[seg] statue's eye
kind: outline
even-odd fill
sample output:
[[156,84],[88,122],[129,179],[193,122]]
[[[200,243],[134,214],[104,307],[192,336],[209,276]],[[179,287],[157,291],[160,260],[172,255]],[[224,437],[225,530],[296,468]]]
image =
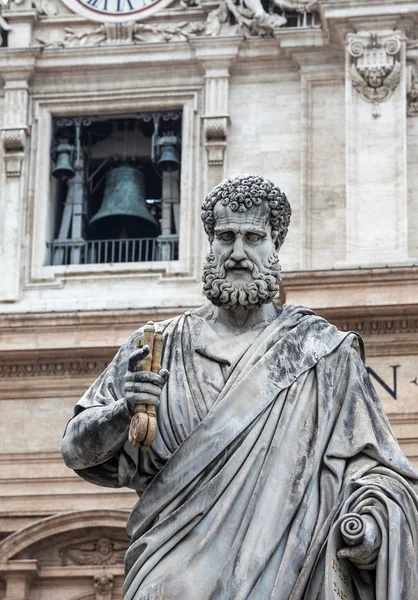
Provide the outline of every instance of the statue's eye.
[[249,233],[247,236],[247,240],[250,242],[254,243],[258,242],[262,240],[262,238],[260,235],[253,233]]
[[230,232],[220,233],[219,237],[222,241],[227,242],[233,241],[234,237],[234,233],[232,232]]

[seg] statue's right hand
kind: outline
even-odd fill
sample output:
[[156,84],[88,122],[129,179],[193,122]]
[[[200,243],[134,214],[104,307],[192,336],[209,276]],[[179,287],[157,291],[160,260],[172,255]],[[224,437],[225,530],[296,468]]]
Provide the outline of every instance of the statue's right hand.
[[139,404],[144,404],[158,406],[162,389],[169,378],[169,372],[165,369],[161,369],[158,374],[148,371],[137,371],[142,361],[149,353],[150,349],[148,345],[134,351],[129,358],[128,370],[125,376],[125,385],[124,387],[125,401],[128,411],[132,416],[135,412],[135,406]]

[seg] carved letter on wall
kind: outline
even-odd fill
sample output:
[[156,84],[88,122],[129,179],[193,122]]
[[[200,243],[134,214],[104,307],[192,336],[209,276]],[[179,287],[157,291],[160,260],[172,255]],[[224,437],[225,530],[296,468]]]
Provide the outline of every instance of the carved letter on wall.
[[351,57],[350,75],[353,85],[364,100],[374,105],[373,116],[378,118],[379,114],[378,105],[388,99],[396,88],[400,80],[401,74],[401,64],[400,60],[401,40],[400,35],[380,36],[373,33],[368,36],[351,34],[348,35],[348,51]]

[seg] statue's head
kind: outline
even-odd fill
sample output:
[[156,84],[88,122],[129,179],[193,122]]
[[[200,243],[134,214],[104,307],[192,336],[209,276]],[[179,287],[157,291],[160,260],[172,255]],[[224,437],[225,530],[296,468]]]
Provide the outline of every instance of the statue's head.
[[112,541],[107,538],[100,538],[97,542],[97,549],[101,555],[105,556],[111,553],[112,553]]
[[260,176],[250,175],[240,175],[223,181],[210,192],[203,203],[201,215],[210,244],[210,250],[203,269],[203,287],[207,297],[213,304],[230,309],[241,308],[253,308],[272,301],[278,290],[280,279],[280,268],[278,258],[278,252],[285,239],[290,221],[291,209],[285,194],[270,181]]

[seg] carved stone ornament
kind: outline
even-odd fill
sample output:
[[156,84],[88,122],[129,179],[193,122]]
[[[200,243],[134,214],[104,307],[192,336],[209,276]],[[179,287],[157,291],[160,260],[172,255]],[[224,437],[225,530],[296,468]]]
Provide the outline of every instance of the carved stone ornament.
[[[38,16],[57,16],[58,12],[57,4],[50,0],[32,0],[33,5],[37,12]],[[12,9],[15,5],[17,7],[25,2],[25,0],[0,0],[0,7],[8,8]]]
[[348,34],[348,51],[352,59],[350,69],[352,84],[364,100],[374,104],[373,116],[379,116],[378,104],[389,99],[399,83],[401,75],[401,65],[400,61],[401,39],[399,33],[381,37],[377,34],[371,33],[368,38],[364,36],[352,34]]
[[200,23],[182,22],[177,25],[168,26],[153,25],[131,22],[121,23],[105,23],[91,28],[91,29],[80,31],[68,27],[64,29],[64,35],[63,39],[49,43],[41,38],[37,37],[37,41],[46,48],[65,48],[87,46],[119,45],[140,43],[145,42],[154,42],[188,40],[191,35],[198,35],[203,33],[205,28],[204,23]]
[[4,152],[3,156],[5,164],[6,177],[20,177],[24,155],[24,150],[27,134],[27,128],[11,128],[4,128],[1,132],[1,139],[3,144]]
[[74,564],[79,565],[104,565],[123,564],[124,555],[127,549],[127,545],[121,542],[111,540],[108,538],[103,537],[93,541],[70,545],[65,547],[60,550],[59,555],[63,566]]
[[[64,28],[64,35],[62,39],[50,42],[38,37],[37,41],[46,48],[61,48],[85,46],[100,46],[108,44],[133,44],[147,42],[155,42],[184,41],[196,36],[216,36],[220,34],[228,34],[232,35],[241,34],[245,37],[273,35],[277,29],[288,23],[283,11],[291,11],[301,13],[314,12],[316,7],[316,1],[305,0],[298,2],[291,0],[270,0],[270,6],[267,13],[260,0],[221,0],[220,5],[209,13],[205,22],[201,21],[192,22],[188,20],[172,25],[151,24],[126,20],[122,22],[104,22],[89,29],[78,30],[68,27]],[[182,9],[199,6],[199,0],[181,0]],[[276,10],[282,11],[279,15]]]
[[113,575],[102,575],[98,576],[95,576],[94,581],[95,594],[96,600],[112,600],[113,582]]
[[[78,377],[82,377],[88,375],[96,375],[102,372],[105,367],[109,364],[109,361],[95,360],[84,360],[74,359],[70,360],[39,362],[26,362],[0,363],[0,377],[3,379],[7,378],[46,377],[56,377],[60,378],[65,376]],[[11,154],[7,154],[5,158],[6,162],[10,157],[20,153],[15,153]],[[23,159],[23,153],[19,154]]]
[[[315,12],[317,5],[317,1],[307,0],[298,1],[294,0],[270,0],[268,11],[265,10],[263,5],[260,0],[221,0],[220,6],[209,13],[205,27],[205,35],[216,36],[220,33],[225,33],[225,29],[230,31],[232,28],[234,34],[242,33],[244,37],[265,36],[273,35],[276,30],[286,25],[287,21],[284,12],[289,11],[300,13]],[[280,11],[280,14],[275,11]]]
[[408,65],[407,70],[407,112],[408,116],[418,116],[418,76],[417,67],[414,65]]

